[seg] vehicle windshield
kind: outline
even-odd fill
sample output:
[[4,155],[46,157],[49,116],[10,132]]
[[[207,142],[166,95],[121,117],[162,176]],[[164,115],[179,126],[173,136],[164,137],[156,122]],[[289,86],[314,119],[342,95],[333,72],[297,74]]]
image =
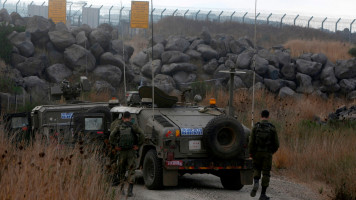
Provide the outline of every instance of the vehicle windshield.
[[28,123],[28,118],[26,117],[13,117],[11,120],[11,126],[13,129],[17,128],[21,128],[27,126],[28,126],[29,122]]
[[103,118],[85,118],[85,130],[89,131],[102,130],[103,130]]

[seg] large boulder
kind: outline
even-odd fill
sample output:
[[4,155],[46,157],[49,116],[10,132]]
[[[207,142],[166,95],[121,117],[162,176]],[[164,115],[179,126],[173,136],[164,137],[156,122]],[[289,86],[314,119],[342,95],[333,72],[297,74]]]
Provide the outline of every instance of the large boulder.
[[195,73],[189,73],[182,71],[180,71],[173,75],[173,79],[174,79],[178,88],[181,89],[181,90],[190,86],[191,82],[194,82],[196,80],[197,76]]
[[20,26],[25,27],[26,25],[26,21],[19,14],[15,12],[13,12],[10,14],[11,20],[12,18],[12,23],[16,26]]
[[29,57],[31,58],[26,58],[26,60],[22,63],[18,64],[17,68],[21,73],[23,77],[32,76],[38,76],[42,75],[43,69],[44,71],[45,66],[42,61],[38,58],[34,57]]
[[350,100],[356,100],[356,90],[351,92],[347,95],[347,98]]
[[112,65],[118,67],[123,71],[124,63],[122,56],[118,55],[114,55],[110,52],[105,52],[107,53],[102,54],[100,58],[100,64],[103,65]]
[[182,52],[186,51],[189,47],[190,45],[189,41],[181,37],[176,36],[172,36],[170,37],[169,37],[166,45],[165,48],[166,51],[178,51]]
[[142,67],[141,69],[141,73],[145,76],[149,78],[152,78],[152,68],[155,76],[161,72],[162,63],[161,60],[153,60],[153,62],[149,62]]
[[83,24],[79,27],[75,27],[71,29],[72,34],[75,36],[82,31],[84,31],[86,35],[86,37],[90,37],[89,36],[92,31],[91,27],[90,26],[86,24]]
[[176,88],[176,84],[172,77],[167,75],[161,74],[157,74],[159,75],[156,75],[154,80],[155,86],[163,91],[168,94],[169,94],[175,90]]
[[111,33],[113,31],[113,27],[107,23],[103,23],[101,24],[96,28],[99,29],[105,32]]
[[229,47],[232,53],[236,54],[240,54],[241,53],[245,50],[246,50],[239,42],[235,40],[231,40],[229,43]]
[[191,72],[195,71],[197,70],[197,66],[193,64],[189,63],[173,63],[171,64],[167,64],[162,66],[161,71],[163,74],[172,75],[180,71]]
[[30,57],[34,55],[35,49],[33,44],[31,41],[31,34],[28,32],[22,32],[20,33],[14,32],[8,36],[8,38],[13,45],[19,50],[20,54],[26,57]]
[[204,44],[204,40],[200,39],[197,39],[193,41],[189,47],[190,50],[196,50],[198,45],[203,44]]
[[296,76],[296,67],[294,63],[292,63],[284,65],[281,69],[281,74],[286,78],[284,79],[291,80],[295,80]]
[[240,69],[249,69],[250,67],[251,61],[254,54],[253,51],[244,51],[244,52],[238,55],[236,62],[237,67]]
[[211,34],[210,35],[209,31],[205,30],[200,34],[200,38],[204,41],[205,44],[209,45],[212,39]]
[[279,67],[279,61],[276,55],[275,55],[268,50],[266,49],[262,49],[258,50],[258,55],[263,58],[267,60],[268,60],[269,64],[274,66]]
[[320,80],[322,81],[323,85],[327,86],[331,86],[337,84],[338,81],[336,77],[335,78],[335,73],[334,71],[335,67],[332,62],[327,62],[321,73]]
[[226,64],[222,64],[220,65],[219,65],[217,69],[215,71],[213,75],[214,80],[215,79],[217,83],[222,84],[226,84],[228,81],[230,77],[230,74],[226,73],[222,73],[219,71],[228,71],[231,69],[228,67],[224,65]]
[[296,96],[295,95],[295,91],[288,87],[284,87],[280,89],[279,92],[278,96],[281,98],[292,97]]
[[196,60],[200,60],[202,59],[201,54],[201,53],[195,50],[192,50],[190,49],[185,52],[185,54],[186,54],[191,57],[191,58]]
[[121,82],[122,72],[118,67],[111,65],[99,65],[93,72],[93,74],[97,77],[108,82],[109,83],[114,87],[119,87]]
[[76,44],[81,46],[87,49],[90,47],[90,44],[85,32],[86,31],[83,31],[79,32],[76,36]]
[[70,32],[65,30],[60,30],[62,31],[52,31],[48,33],[50,40],[59,51],[63,51],[68,47],[69,47],[74,44],[75,44],[76,40],[74,36]]
[[346,94],[354,90],[356,86],[356,79],[344,79],[339,82],[339,83],[341,91],[342,92]]
[[297,59],[296,62],[298,72],[308,75],[313,77],[318,75],[320,72],[322,68],[322,64],[321,63],[313,62],[301,59]]
[[335,74],[338,79],[346,79],[355,78],[356,76],[356,58],[351,58],[353,59],[347,60],[337,61],[336,63],[335,70]]
[[11,65],[16,68],[18,68],[18,66],[19,64],[24,62],[26,61],[26,57],[20,55],[16,53],[12,53],[11,61]]
[[271,92],[276,93],[281,89],[284,85],[282,81],[283,80],[277,79],[279,80],[265,79],[264,78],[264,83],[265,85]]
[[211,60],[206,64],[203,66],[203,69],[206,74],[213,75],[216,69],[218,68],[219,64],[216,59],[213,59]]
[[86,49],[78,45],[74,44],[71,47],[67,48],[64,52],[64,56],[65,62],[68,67],[75,72],[90,72],[94,70],[96,66],[96,60],[94,56]]
[[133,56],[132,63],[135,64],[137,66],[141,67],[145,65],[149,60],[149,57],[147,53],[143,51],[139,52],[134,58]]
[[[153,57],[154,61],[156,59],[160,59],[162,55],[164,52],[164,45],[160,43],[156,44],[153,48]],[[147,53],[148,51],[150,55],[151,54],[152,48],[148,48],[147,51]]]
[[[235,75],[239,77],[240,77],[242,81],[243,81],[246,86],[246,87],[251,88],[253,85],[253,80],[254,72],[251,70],[241,70],[246,73],[240,73]],[[263,83],[263,78],[259,75],[256,72],[255,77],[255,83],[259,82]]]
[[163,65],[164,64],[177,63],[181,63],[188,62],[190,61],[190,57],[187,55],[179,51],[165,51],[167,52],[163,52],[161,56],[162,60]]
[[28,23],[27,21],[26,31],[30,32],[31,33],[31,37],[33,42],[39,40],[43,38],[48,38],[48,33],[52,26],[53,28],[54,26],[54,24],[52,23],[47,19],[41,16],[39,16],[35,15],[35,16],[29,18]]
[[276,68],[276,67],[272,65],[268,65],[268,69],[266,74],[269,79],[275,80],[279,78],[279,72],[280,70]]
[[125,62],[128,62],[131,57],[132,56],[134,52],[134,48],[132,46],[124,44],[122,40],[112,40],[110,44],[110,48],[112,53],[115,54],[123,55],[125,59]]
[[276,50],[275,53],[275,55],[277,58],[279,65],[280,68],[284,66],[289,65],[291,62],[291,57],[289,53],[281,51],[282,50]]
[[98,94],[98,93],[102,93],[109,92],[112,96],[116,95],[116,90],[111,84],[106,81],[100,80],[99,80],[95,82],[93,86],[94,91]]
[[297,88],[297,86],[295,82],[293,81],[283,80],[281,81],[283,85],[288,87],[294,90],[298,89]]
[[250,67],[251,69],[257,71],[255,72],[262,76],[266,74],[268,70],[268,62],[267,60],[263,58],[258,55],[255,55],[253,58],[253,62]]
[[32,101],[37,102],[44,102],[48,97],[49,86],[46,81],[43,80],[36,76],[28,76],[30,77],[26,77],[23,79],[25,86],[25,88],[30,95],[31,95]]
[[[237,89],[246,88],[246,86],[243,82],[241,78],[237,76],[235,76],[234,79],[234,89]],[[228,83],[229,86],[230,82],[230,80]]]
[[46,69],[46,74],[48,78],[51,82],[58,83],[70,76],[72,75],[72,71],[64,65],[62,64],[55,64],[47,68]]
[[323,65],[325,65],[327,63],[327,59],[328,60],[326,55],[322,53],[317,53],[319,54],[314,54],[311,56],[311,60],[315,62],[320,63]]
[[90,48],[90,51],[94,56],[96,59],[97,60],[99,60],[101,56],[104,52],[104,50],[100,45],[99,43],[97,43],[93,44]]
[[89,38],[91,44],[97,43],[101,44],[100,45],[105,51],[108,50],[110,44],[111,38],[110,34],[109,33],[104,31],[100,29],[95,29],[97,30],[94,30],[90,33]]
[[202,54],[202,58],[205,60],[210,60],[214,58],[217,58],[218,56],[218,55],[217,51],[213,49],[213,48],[209,46],[204,44],[201,44],[197,46],[197,51],[201,53]]
[[314,90],[312,84],[312,78],[308,75],[300,73],[297,73],[296,77],[298,85],[297,92],[302,93],[311,94]]
[[46,45],[46,48],[48,56],[50,59],[50,64],[62,63],[63,65],[64,61],[64,55],[55,48],[54,45],[50,42],[49,41]]
[[12,19],[9,14],[7,10],[3,8],[0,10],[0,22],[6,22],[10,24],[11,22],[12,24]]

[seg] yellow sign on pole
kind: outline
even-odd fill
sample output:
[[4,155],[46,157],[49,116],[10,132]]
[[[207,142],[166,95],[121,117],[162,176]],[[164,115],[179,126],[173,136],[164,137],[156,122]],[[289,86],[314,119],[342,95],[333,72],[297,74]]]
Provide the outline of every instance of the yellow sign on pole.
[[149,26],[149,2],[147,1],[132,1],[131,4],[131,28],[148,28]]
[[66,24],[66,0],[49,0],[48,3],[48,16],[53,22],[57,24],[57,23],[62,22],[65,24]]

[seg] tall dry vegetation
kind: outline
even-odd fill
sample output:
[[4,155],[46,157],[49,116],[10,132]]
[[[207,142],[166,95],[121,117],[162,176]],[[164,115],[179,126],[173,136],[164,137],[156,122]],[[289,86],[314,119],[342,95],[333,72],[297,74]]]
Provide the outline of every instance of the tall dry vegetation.
[[[274,168],[276,172],[281,172],[306,183],[322,182],[332,189],[331,193],[333,199],[339,200],[343,199],[350,200],[356,200],[356,175],[355,171],[356,161],[356,123],[345,122],[339,123],[334,123],[330,122],[325,125],[320,125],[314,121],[315,116],[320,116],[322,120],[325,120],[328,114],[334,111],[342,105],[356,105],[356,101],[350,102],[332,98],[326,101],[319,98],[311,96],[298,99],[281,99],[272,94],[262,91],[256,92],[255,113],[255,122],[259,120],[259,114],[263,109],[267,109],[271,111],[271,121],[277,126],[280,142],[280,148],[274,157]],[[246,125],[251,127],[251,94],[245,90],[240,90],[234,97],[234,105],[237,111],[237,115],[240,121]],[[227,106],[227,93],[222,90],[208,93],[204,103],[207,104],[209,98],[215,96],[219,105],[223,107]],[[320,186],[317,190],[321,193],[327,189]]]
[[306,53],[324,53],[328,58],[330,60],[334,63],[337,59],[338,60],[350,59],[351,57],[348,53],[349,50],[352,46],[348,43],[337,41],[315,40],[317,39],[310,40],[306,40],[294,39],[296,40],[291,40],[287,41],[284,45],[286,49],[287,48],[291,50],[291,53],[292,57],[298,57],[303,54]]

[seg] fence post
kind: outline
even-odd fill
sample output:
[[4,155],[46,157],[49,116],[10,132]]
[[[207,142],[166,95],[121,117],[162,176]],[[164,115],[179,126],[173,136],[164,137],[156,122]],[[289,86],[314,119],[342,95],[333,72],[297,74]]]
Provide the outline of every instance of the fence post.
[[114,6],[111,6],[109,10],[109,23],[111,26],[111,11]]
[[355,18],[351,23],[350,26],[349,39],[350,44],[351,43],[352,29],[353,24],[356,20]]
[[243,19],[242,17],[243,21],[242,20],[243,24],[245,20],[245,16],[249,13],[247,12],[243,15]]
[[256,16],[256,23],[258,18],[260,14],[260,13],[259,12]]
[[223,15],[224,10],[223,12],[222,10],[218,17],[218,21],[220,24],[220,20],[222,13]]
[[91,8],[92,7],[92,3],[91,5],[87,8]]
[[20,2],[20,0],[16,3],[16,14],[18,11],[18,5]]
[[70,6],[68,19],[71,21],[72,21],[71,18],[71,8],[73,4],[73,2],[71,2]]
[[[33,1],[28,5],[30,6],[35,2]],[[6,1],[5,0],[5,2],[6,2]]]
[[209,19],[209,15],[210,15],[212,11],[210,10],[207,15],[206,17],[206,21],[210,20]]
[[237,12],[235,10],[230,17],[230,22],[232,22],[233,15]]
[[[119,15],[119,21],[118,26],[120,30],[121,25],[122,9],[123,11],[124,7],[121,7]],[[122,31],[123,31],[123,29],[121,30]],[[130,17],[130,16],[129,15],[129,17]],[[119,35],[119,32],[118,33]],[[122,32],[122,33],[123,33],[124,32]]]
[[339,18],[335,25],[335,34],[337,31],[337,26],[339,22],[341,19],[342,18]]
[[286,14],[284,14],[281,19],[280,24],[280,28],[282,28],[283,19],[285,18]]
[[79,15],[78,18],[78,26],[81,26],[81,16],[83,15]]
[[173,13],[172,16],[174,16],[178,10],[177,8]]
[[43,2],[41,6],[44,6],[45,2]]
[[[152,8],[154,9],[152,10],[150,15],[149,16],[150,20],[149,18],[149,23],[152,22],[153,22],[153,14],[156,8]],[[145,29],[145,31],[146,31],[146,30]]]
[[200,12],[200,10],[196,13],[195,20],[197,20],[197,17]]
[[310,27],[310,23],[313,18],[313,15],[308,21],[308,29]]
[[84,8],[87,4],[88,3],[84,3],[84,5],[82,7],[82,13],[80,16],[79,14],[78,22],[78,26],[79,26],[82,24],[80,23],[81,19],[82,15],[83,15]]
[[103,4],[100,8],[99,6],[99,10],[98,23],[98,27],[100,24],[100,15],[101,17],[100,12],[102,8],[103,6]]
[[270,13],[270,14],[267,18],[267,24],[269,24],[269,20],[272,15],[272,13]]
[[296,25],[296,21],[299,16],[299,14],[295,17],[294,22],[294,27]]
[[5,0],[5,2],[3,4],[3,9],[5,5],[7,1],[8,0]]
[[324,30],[324,23],[327,19],[327,17],[322,21],[322,25],[321,29]]
[[161,19],[162,21],[163,14],[166,10],[166,7],[161,13]]
[[184,14],[184,20],[186,15],[189,11],[189,8]]

